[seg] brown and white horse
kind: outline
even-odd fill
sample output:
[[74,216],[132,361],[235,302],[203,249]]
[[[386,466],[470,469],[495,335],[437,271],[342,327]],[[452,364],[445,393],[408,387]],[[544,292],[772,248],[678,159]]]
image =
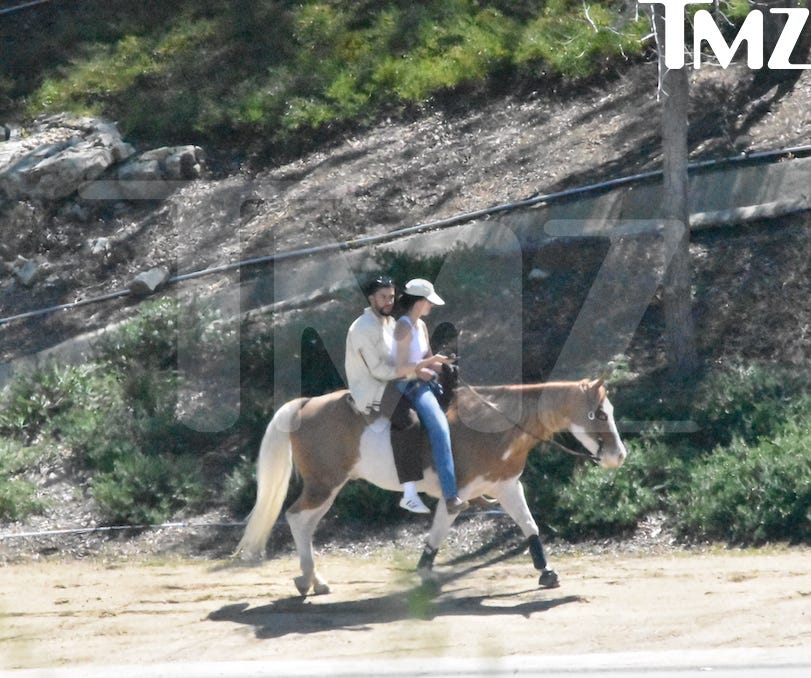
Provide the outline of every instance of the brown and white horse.
[[[547,567],[537,525],[527,505],[520,480],[530,449],[559,431],[569,430],[582,444],[591,460],[609,469],[621,466],[627,454],[614,422],[613,409],[601,380],[479,387],[460,386],[448,410],[459,493],[464,500],[486,495],[495,498],[518,525],[527,539],[535,567],[542,572],[539,584],[547,587],[558,586],[557,575]],[[299,554],[302,573],[294,582],[303,596],[313,588],[316,594],[329,593],[329,586],[315,569],[312,539],[316,527],[348,480],[362,478],[386,490],[401,490],[394,465],[387,419],[369,423],[351,407],[346,390],[312,398],[298,398],[283,405],[272,418],[262,443],[257,464],[257,498],[236,553],[246,558],[261,558],[270,532],[280,514],[294,467],[302,479],[301,494],[285,513]],[[418,570],[425,580],[430,580],[432,563],[456,516],[448,514],[444,502],[439,501]],[[424,476],[417,489],[436,497],[442,496],[439,483],[426,445],[417,445],[423,458]]]

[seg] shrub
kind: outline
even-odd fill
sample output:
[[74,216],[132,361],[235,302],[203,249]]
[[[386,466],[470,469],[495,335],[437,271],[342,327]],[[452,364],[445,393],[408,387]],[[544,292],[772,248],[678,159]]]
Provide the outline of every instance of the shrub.
[[3,395],[0,411],[0,434],[17,437],[31,442],[47,428],[54,417],[74,407],[88,392],[95,370],[95,366],[63,367],[52,364],[45,367],[28,371],[15,378]]
[[669,503],[669,494],[679,486],[686,473],[686,464],[679,451],[657,439],[626,440],[629,454],[626,463],[619,470],[611,471],[591,466],[579,466],[570,481],[560,486],[556,493],[554,514],[557,530],[566,538],[603,537],[631,532],[649,512],[666,508]]
[[4,478],[0,475],[0,520],[15,521],[23,519],[33,513],[41,512],[45,505],[36,497],[36,486],[31,482],[22,478]]
[[37,496],[36,485],[22,475],[26,470],[40,461],[43,454],[34,448],[27,447],[16,441],[0,439],[0,520],[14,521],[23,519],[32,513],[39,512],[44,508],[44,504]]
[[113,523],[122,523],[136,525],[162,523],[181,509],[193,510],[200,505],[205,495],[203,482],[198,460],[188,455],[168,457],[148,455],[136,450],[130,450],[115,461],[112,470],[96,475],[91,484],[93,494],[100,507],[104,520]]
[[253,507],[256,497],[256,462],[246,456],[242,456],[238,463],[225,480],[223,488],[223,497],[228,508],[235,516],[247,516]]
[[735,543],[762,543],[769,540],[788,540],[795,542],[811,540],[811,458],[808,454],[808,441],[811,436],[811,422],[806,421],[787,425],[784,431],[770,439],[762,439],[752,446],[737,438],[727,449],[718,449],[703,463],[691,469],[687,485],[677,494],[676,523],[682,535],[692,538],[718,539]]
[[588,20],[580,3],[563,0],[547,3],[476,2],[472,0],[445,0],[338,3],[319,0],[291,3],[250,0],[237,3],[148,3],[152,12],[131,4],[95,1],[91,12],[66,7],[54,16],[46,44],[29,40],[13,16],[0,29],[9,45],[9,76],[0,85],[0,97],[11,97],[33,117],[48,111],[94,112],[119,121],[125,134],[152,141],[203,138],[230,143],[246,140],[274,155],[294,153],[334,130],[366,123],[385,112],[417,106],[449,91],[502,83],[504,77],[545,72],[581,77],[641,51],[641,29],[613,6],[590,4]]
[[695,396],[691,414],[700,427],[694,438],[697,444],[708,450],[728,445],[736,438],[751,443],[762,437],[772,435],[780,429],[786,421],[807,412],[811,404],[811,398],[806,391],[809,378],[807,371],[768,364],[755,364],[744,366],[725,366],[711,371],[702,381]]

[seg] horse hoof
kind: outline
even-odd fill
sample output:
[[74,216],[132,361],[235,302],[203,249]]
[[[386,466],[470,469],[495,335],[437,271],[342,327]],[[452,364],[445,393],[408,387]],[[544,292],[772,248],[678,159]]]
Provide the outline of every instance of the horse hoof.
[[539,585],[544,588],[555,588],[560,587],[559,578],[556,572],[552,570],[544,570],[541,575],[539,579]]
[[306,596],[309,590],[311,585],[311,581],[309,577],[300,576],[294,578],[294,582],[297,589],[302,596]]
[[316,582],[313,588],[315,595],[325,595],[331,593],[330,587],[327,583],[323,582]]

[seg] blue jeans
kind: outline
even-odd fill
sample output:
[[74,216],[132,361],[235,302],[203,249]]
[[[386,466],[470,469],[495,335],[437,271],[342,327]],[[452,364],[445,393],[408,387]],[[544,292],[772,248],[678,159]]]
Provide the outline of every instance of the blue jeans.
[[443,494],[446,499],[455,497],[458,492],[456,482],[450,435],[450,430],[447,418],[441,408],[429,383],[421,381],[402,381],[397,383],[397,387],[411,403],[428,435],[438,476]]

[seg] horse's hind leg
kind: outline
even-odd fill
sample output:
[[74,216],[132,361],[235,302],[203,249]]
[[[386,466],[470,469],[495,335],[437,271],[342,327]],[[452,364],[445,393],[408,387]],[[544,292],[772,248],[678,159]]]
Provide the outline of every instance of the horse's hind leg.
[[312,586],[316,595],[330,593],[329,585],[317,572],[315,568],[313,546],[312,539],[318,524],[330,508],[340,488],[336,488],[332,491],[321,488],[317,489],[305,487],[301,495],[286,513],[286,518],[294,540],[299,557],[302,574],[294,579],[295,584],[301,595],[306,595]]

